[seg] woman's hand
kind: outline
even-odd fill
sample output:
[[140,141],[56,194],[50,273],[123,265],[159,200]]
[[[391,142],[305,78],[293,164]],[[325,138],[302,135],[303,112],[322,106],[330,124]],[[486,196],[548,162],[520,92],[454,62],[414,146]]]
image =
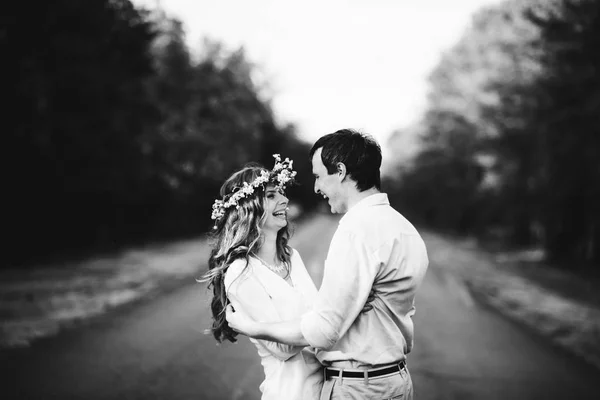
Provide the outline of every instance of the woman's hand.
[[374,288],[375,287],[372,287],[368,297],[362,310],[361,309],[361,313],[365,313],[373,309],[373,307],[372,302],[375,300],[376,296],[376,292]]
[[230,303],[226,308],[226,319],[229,325],[233,330],[246,336],[253,337],[254,332],[256,327],[256,323],[239,305],[235,305],[235,307]]

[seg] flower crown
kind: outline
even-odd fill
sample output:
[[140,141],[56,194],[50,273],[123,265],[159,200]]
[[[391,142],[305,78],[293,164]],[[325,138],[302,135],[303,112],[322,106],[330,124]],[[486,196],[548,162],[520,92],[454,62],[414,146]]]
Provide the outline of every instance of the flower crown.
[[274,154],[275,164],[271,172],[265,170],[261,171],[260,176],[250,183],[244,182],[242,187],[236,187],[225,202],[226,195],[222,200],[216,199],[212,207],[212,214],[211,219],[215,220],[215,229],[216,227],[216,222],[224,216],[227,209],[233,207],[239,208],[239,201],[254,194],[255,189],[270,183],[274,184],[277,189],[281,190],[285,188],[286,184],[293,180],[297,172],[292,170],[293,160],[286,158],[282,163],[280,154]]

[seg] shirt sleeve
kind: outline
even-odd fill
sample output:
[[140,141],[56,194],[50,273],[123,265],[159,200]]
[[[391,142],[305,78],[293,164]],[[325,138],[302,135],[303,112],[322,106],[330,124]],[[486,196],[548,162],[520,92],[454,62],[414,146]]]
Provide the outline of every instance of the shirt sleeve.
[[[281,321],[270,297],[264,287],[256,277],[251,273],[244,273],[245,260],[241,263],[234,263],[228,269],[225,281],[225,285],[227,289],[227,296],[233,305],[239,304],[250,317],[259,322],[276,322]],[[278,359],[284,361],[299,353],[304,348],[301,346],[293,346],[265,340],[256,340],[262,347]]]
[[323,280],[312,310],[302,316],[301,323],[301,332],[311,346],[325,350],[330,350],[347,331],[363,308],[367,300],[379,267],[374,255],[366,246],[364,240],[351,232],[340,227],[333,237],[325,264]]

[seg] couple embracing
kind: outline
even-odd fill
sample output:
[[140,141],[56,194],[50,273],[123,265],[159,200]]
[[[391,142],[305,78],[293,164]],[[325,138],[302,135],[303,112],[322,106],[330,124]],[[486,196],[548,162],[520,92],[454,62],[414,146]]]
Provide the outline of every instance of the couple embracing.
[[276,157],[275,167],[270,171],[258,166],[247,166],[232,175],[221,187],[221,199],[213,204],[214,244],[205,278],[214,293],[211,305],[214,318],[212,332],[218,341],[233,340],[238,333],[247,335],[257,348],[266,377],[260,387],[262,399],[307,400],[316,399],[413,398],[413,388],[407,365],[407,356],[413,347],[414,329],[412,318],[415,312],[414,299],[429,264],[424,242],[411,223],[390,206],[387,196],[380,187],[381,148],[372,137],[349,129],[343,129],[320,138],[310,150],[315,192],[327,199],[332,213],[344,214],[332,239],[325,263],[321,288],[317,290],[298,252],[288,245],[287,200],[284,189],[294,180],[293,161]]

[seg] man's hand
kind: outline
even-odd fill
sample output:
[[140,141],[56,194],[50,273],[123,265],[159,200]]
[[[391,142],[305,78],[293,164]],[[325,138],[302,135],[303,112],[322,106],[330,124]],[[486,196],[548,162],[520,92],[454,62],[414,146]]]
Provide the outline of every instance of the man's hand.
[[265,323],[258,322],[251,318],[238,304],[234,302],[226,307],[226,319],[229,325],[234,331],[252,338],[278,342],[289,345],[300,346],[306,346],[310,344],[304,337],[301,331],[300,324],[300,320],[295,320]]
[[230,327],[237,332],[247,336],[252,337],[256,323],[251,317],[246,314],[242,308],[238,305],[234,306],[230,303],[226,308],[226,319]]

